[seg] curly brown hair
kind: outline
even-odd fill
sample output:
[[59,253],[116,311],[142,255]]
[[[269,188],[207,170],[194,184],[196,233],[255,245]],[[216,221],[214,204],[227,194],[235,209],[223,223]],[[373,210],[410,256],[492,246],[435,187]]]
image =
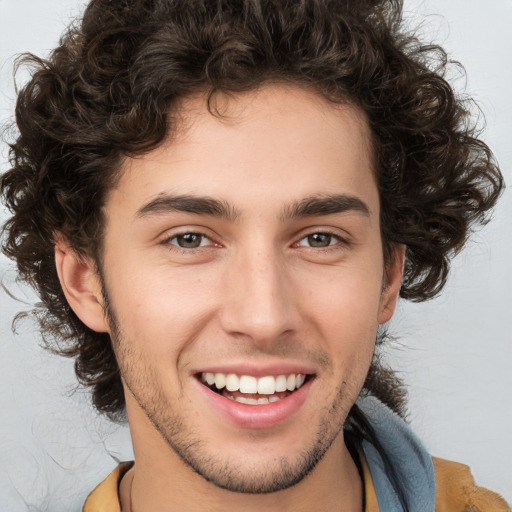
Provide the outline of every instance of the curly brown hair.
[[[445,78],[448,61],[445,51],[434,45],[422,45],[416,36],[403,29],[401,0],[206,0],[190,2],[171,0],[91,0],[81,21],[69,29],[46,60],[28,54],[21,63],[33,66],[32,77],[19,93],[16,109],[17,139],[11,145],[11,169],[0,178],[1,193],[12,215],[4,227],[3,251],[17,262],[20,277],[36,288],[43,302],[35,312],[47,342],[62,354],[76,357],[75,368],[81,382],[92,387],[95,408],[112,415],[124,409],[124,399],[119,372],[109,336],[89,330],[71,310],[60,287],[54,261],[55,235],[64,234],[78,254],[91,256],[100,262],[103,220],[101,211],[107,193],[115,184],[124,155],[140,155],[158,146],[174,130],[173,109],[183,97],[199,91],[233,93],[250,90],[269,82],[287,82],[312,88],[332,102],[351,102],[365,112],[371,128],[381,204],[381,225],[385,257],[389,257],[393,244],[404,244],[407,248],[401,297],[421,302],[439,293],[446,281],[451,257],[461,249],[474,225],[485,222],[503,186],[502,177],[490,150],[478,137],[470,112],[471,102],[457,97]],[[392,374],[373,364],[364,387],[399,411],[402,395],[396,393]]]

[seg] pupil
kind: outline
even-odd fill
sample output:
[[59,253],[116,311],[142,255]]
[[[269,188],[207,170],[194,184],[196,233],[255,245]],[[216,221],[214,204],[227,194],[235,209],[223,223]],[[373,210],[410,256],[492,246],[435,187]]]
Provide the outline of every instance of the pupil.
[[311,247],[326,247],[330,245],[331,239],[331,235],[327,234],[317,233],[308,236],[308,241]]
[[195,248],[200,246],[201,240],[201,236],[196,234],[190,233],[182,235],[181,234],[178,238],[178,243],[180,247],[187,248]]

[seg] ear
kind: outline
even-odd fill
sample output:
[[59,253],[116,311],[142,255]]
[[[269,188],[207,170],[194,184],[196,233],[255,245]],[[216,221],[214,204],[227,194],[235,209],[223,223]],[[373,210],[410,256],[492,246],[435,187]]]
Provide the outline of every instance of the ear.
[[403,245],[395,245],[388,263],[385,270],[385,285],[381,297],[379,309],[378,323],[381,324],[390,320],[395,310],[402,282],[406,247]]
[[109,332],[108,322],[103,307],[103,299],[100,279],[96,271],[96,267],[92,259],[79,256],[66,239],[61,235],[57,235],[55,246],[55,261],[57,272],[63,292],[70,306],[82,322],[91,329],[98,332]]

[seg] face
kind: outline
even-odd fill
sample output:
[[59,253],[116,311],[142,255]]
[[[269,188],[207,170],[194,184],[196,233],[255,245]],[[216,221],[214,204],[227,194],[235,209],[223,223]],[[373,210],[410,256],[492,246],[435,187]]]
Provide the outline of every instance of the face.
[[368,127],[363,115],[354,106],[335,106],[307,90],[286,86],[267,86],[253,92],[216,99],[221,116],[214,116],[206,110],[204,97],[193,97],[183,103],[180,133],[159,148],[139,158],[125,160],[119,183],[109,196],[105,205],[106,223],[102,269],[104,291],[109,300],[110,322],[105,328],[111,331],[125,388],[128,415],[136,453],[149,439],[172,448],[166,456],[175,458],[218,486],[240,492],[267,492],[291,486],[322,462],[325,452],[343,449],[342,425],[363,384],[371,360],[378,325],[390,318],[398,289],[399,271],[385,273],[379,224],[379,198],[372,166]]

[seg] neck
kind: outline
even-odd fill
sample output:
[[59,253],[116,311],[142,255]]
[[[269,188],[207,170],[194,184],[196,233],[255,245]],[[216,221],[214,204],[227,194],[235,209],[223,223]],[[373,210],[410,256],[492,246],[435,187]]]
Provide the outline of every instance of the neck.
[[142,439],[134,437],[134,449],[136,464],[125,476],[121,482],[120,493],[122,512],[139,512],[145,510],[151,510],[155,512],[197,512],[207,510],[213,512],[232,510],[280,512],[298,512],[316,510],[328,512],[361,512],[363,508],[363,486],[356,466],[344,442],[341,432],[317,466],[300,482],[285,490],[264,494],[249,494],[233,492],[220,488],[209,482],[195,472],[181,460],[159,435]]

